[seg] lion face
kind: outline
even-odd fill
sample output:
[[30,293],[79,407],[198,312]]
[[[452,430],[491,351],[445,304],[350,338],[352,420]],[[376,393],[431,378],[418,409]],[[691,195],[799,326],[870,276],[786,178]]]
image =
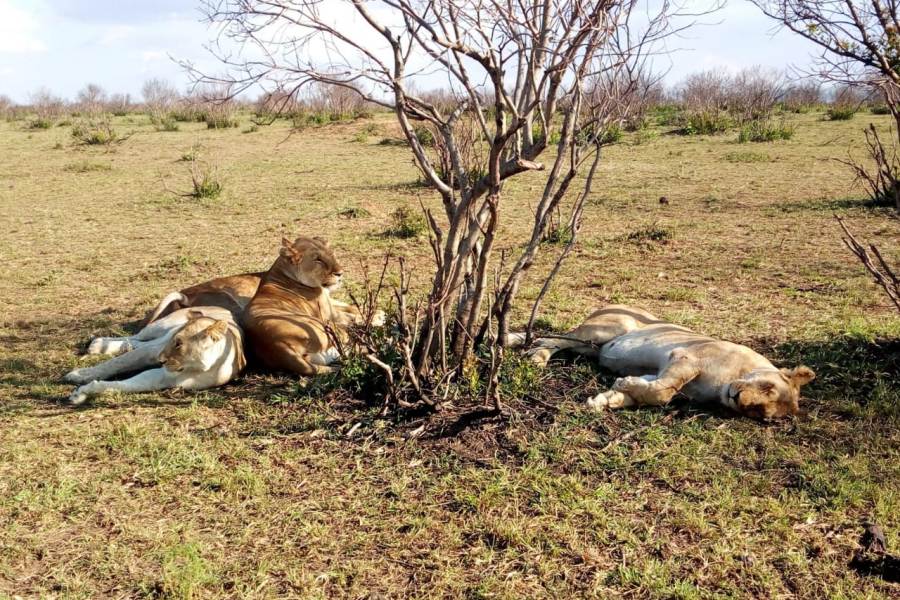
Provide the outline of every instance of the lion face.
[[201,313],[192,311],[189,315],[189,321],[172,337],[167,345],[158,356],[159,360],[168,371],[175,372],[187,371],[194,372],[208,371],[223,353],[227,328],[227,322],[206,317]]
[[315,288],[335,289],[341,284],[343,269],[326,241],[318,237],[299,237],[292,243],[283,237],[280,256],[285,259],[287,274],[295,280],[305,286]]
[[753,371],[743,378],[731,383],[728,390],[729,403],[736,410],[746,416],[763,420],[767,420],[799,414],[800,388],[815,379],[815,373],[805,365],[791,369]]

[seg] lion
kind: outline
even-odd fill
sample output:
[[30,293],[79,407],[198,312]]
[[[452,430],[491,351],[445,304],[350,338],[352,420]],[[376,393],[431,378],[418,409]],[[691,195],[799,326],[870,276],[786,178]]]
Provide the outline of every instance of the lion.
[[587,404],[596,410],[646,405],[664,406],[679,392],[693,400],[719,403],[748,417],[766,420],[799,414],[800,388],[815,379],[815,373],[806,366],[779,370],[766,358],[745,346],[701,335],[680,326],[663,321],[645,310],[624,305],[611,305],[593,312],[584,323],[560,338],[540,338],[528,353],[535,362],[544,366],[557,351],[566,350],[598,357],[601,366],[626,376],[616,380],[611,389],[589,399]]
[[[69,395],[69,402],[74,405],[82,404],[89,398],[111,390],[136,393],[173,388],[192,390],[206,389],[223,385],[238,375],[246,365],[241,328],[237,324],[231,311],[218,307],[196,307],[178,310],[152,323],[133,336],[125,338],[128,352],[89,368],[74,369],[63,378],[70,383],[82,384]],[[141,370],[141,372],[127,379],[115,381],[107,380],[114,375]],[[116,353],[116,348],[107,353]]]
[[[301,237],[292,242],[283,238],[279,256],[263,277],[257,292],[244,310],[242,322],[252,356],[266,368],[306,376],[334,371],[331,366],[340,356],[330,335],[339,334],[350,324],[362,324],[362,317],[357,309],[331,299],[331,293],[341,285],[343,269],[328,243],[320,237]],[[383,324],[383,314],[378,314],[373,325]]]
[[265,272],[253,272],[217,278],[174,292],[167,294],[147,317],[146,323],[150,323],[176,310],[197,306],[216,306],[230,310],[235,315],[240,315],[246,306],[255,294]]

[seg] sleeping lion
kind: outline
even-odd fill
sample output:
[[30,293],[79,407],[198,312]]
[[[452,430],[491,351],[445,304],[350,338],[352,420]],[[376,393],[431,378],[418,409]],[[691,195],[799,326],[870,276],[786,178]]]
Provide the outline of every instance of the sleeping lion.
[[544,366],[557,351],[568,350],[598,358],[601,366],[625,376],[616,380],[612,388],[587,400],[593,409],[618,408],[639,405],[664,406],[679,392],[693,400],[719,403],[749,417],[765,420],[797,414],[799,409],[800,388],[814,379],[815,373],[806,366],[779,370],[766,358],[745,346],[708,337],[659,319],[645,310],[623,305],[611,305],[593,312],[582,325],[564,335],[567,339],[539,338],[529,353],[535,362]]
[[[90,398],[112,390],[130,393],[146,392],[172,388],[191,390],[202,390],[223,385],[237,376],[246,365],[241,330],[230,311],[219,307],[206,306],[180,309],[148,325],[135,335],[125,338],[96,338],[92,354],[115,354],[125,349],[124,353],[92,367],[75,369],[64,377],[67,382],[81,384],[68,398],[71,405],[81,404]],[[112,380],[115,376],[140,371],[125,380]]]

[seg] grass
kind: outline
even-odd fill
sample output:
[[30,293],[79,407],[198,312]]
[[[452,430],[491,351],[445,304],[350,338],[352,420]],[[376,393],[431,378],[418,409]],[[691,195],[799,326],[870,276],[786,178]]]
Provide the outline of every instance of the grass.
[[792,138],[795,132],[794,126],[783,121],[779,122],[774,122],[771,120],[751,120],[743,125],[740,129],[738,139],[738,143],[757,142],[769,142],[781,140],[788,140]]
[[[383,597],[892,598],[898,586],[848,569],[864,519],[881,523],[895,552],[900,545],[900,321],[842,245],[831,213],[837,212],[897,261],[900,226],[890,210],[844,201],[863,194],[835,158],[864,157],[863,134],[853,122],[826,122],[815,112],[789,118],[798,127],[790,143],[771,147],[772,160],[730,160],[735,138],[666,135],[678,125],[655,126],[653,143],[607,147],[574,251],[541,306],[540,325],[564,330],[604,301],[630,302],[704,332],[752,346],[782,365],[807,364],[819,373],[801,403],[808,413],[794,421],[764,425],[677,401],[668,408],[593,414],[582,403],[613,379],[584,360],[568,360],[542,372],[513,357],[501,376],[509,417],[440,415],[417,441],[405,438],[422,420],[380,420],[363,385],[355,395],[342,392],[361,374],[330,389],[254,371],[222,389],[104,397],[78,411],[58,403],[72,388],[59,382],[93,334],[122,334],[169,290],[218,275],[266,268],[284,235],[311,233],[328,238],[344,262],[349,287],[359,283],[363,265],[375,272],[385,251],[402,252],[413,273],[413,294],[427,289],[431,251],[423,236],[412,242],[381,234],[395,209],[425,203],[439,219],[443,206],[429,191],[404,185],[417,177],[407,147],[351,142],[368,122],[341,122],[292,134],[284,119],[251,135],[184,121],[179,131],[158,133],[146,119],[113,119],[117,129],[139,132],[109,155],[71,143],[67,128],[32,133],[17,123],[0,123],[0,169],[9,182],[0,190],[0,479],[0,597]],[[160,174],[185,168],[173,162],[187,149],[201,146],[228,174],[227,201],[161,204]],[[541,181],[537,173],[506,182],[496,254],[528,231]],[[512,325],[523,324],[541,284],[536,274],[553,263],[560,248],[547,245],[521,284],[522,303]],[[390,115],[376,114],[377,140],[402,138]],[[371,214],[338,214],[360,206]],[[887,126],[890,116],[872,115],[877,124]],[[71,167],[85,162],[113,169]]]

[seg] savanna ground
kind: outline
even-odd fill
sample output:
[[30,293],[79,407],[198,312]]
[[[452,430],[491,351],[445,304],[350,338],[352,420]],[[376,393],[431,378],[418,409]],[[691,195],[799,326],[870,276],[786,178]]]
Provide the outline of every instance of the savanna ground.
[[[166,292],[210,277],[268,267],[283,235],[316,234],[329,238],[342,256],[351,286],[388,251],[408,257],[420,289],[427,285],[429,250],[424,239],[385,236],[393,209],[436,200],[420,186],[407,148],[380,141],[400,138],[390,115],[290,133],[286,121],[251,132],[183,123],[179,132],[156,132],[142,116],[116,118],[116,128],[136,134],[112,151],[73,145],[68,126],[33,132],[19,123],[0,123],[0,586],[0,597],[670,597],[872,598],[897,596],[900,587],[847,568],[865,519],[881,523],[894,550],[900,545],[900,321],[839,241],[835,212],[897,260],[900,225],[888,209],[865,206],[845,167],[832,160],[862,151],[862,127],[871,120],[887,126],[887,118],[859,115],[852,121],[830,122],[810,114],[789,116],[798,126],[793,140],[767,144],[736,144],[736,132],[714,137],[681,137],[660,128],[609,149],[586,212],[582,238],[543,307],[544,324],[561,330],[578,322],[590,308],[609,301],[636,303],[677,322],[760,349],[781,365],[808,364],[820,375],[805,391],[806,416],[766,425],[677,401],[667,408],[594,414],[582,402],[611,378],[585,363],[560,362],[543,374],[518,368],[504,385],[510,417],[451,420],[380,420],[364,394],[321,397],[290,378],[251,373],[226,388],[205,392],[103,397],[76,411],[61,403],[72,388],[60,383],[92,335],[123,332]],[[163,188],[186,189],[189,181],[183,155],[199,144],[201,157],[218,164],[225,191],[212,201],[175,197]],[[509,183],[503,218],[505,234],[526,229],[541,180],[529,176]],[[537,277],[522,288],[524,300],[537,294]],[[406,434],[424,423],[422,436],[408,442]],[[546,247],[545,266],[560,246]]]

